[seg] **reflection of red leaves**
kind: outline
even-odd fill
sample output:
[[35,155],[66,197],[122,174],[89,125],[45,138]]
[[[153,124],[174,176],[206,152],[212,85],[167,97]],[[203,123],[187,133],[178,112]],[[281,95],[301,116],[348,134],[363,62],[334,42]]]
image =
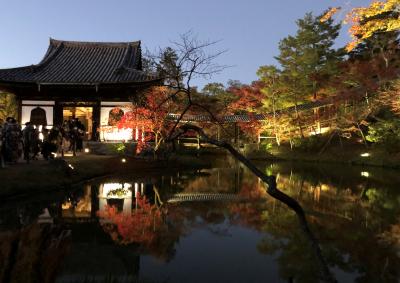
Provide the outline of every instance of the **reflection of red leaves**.
[[104,219],[105,221],[101,224],[105,232],[111,235],[112,240],[120,244],[128,244],[135,243],[149,245],[153,242],[156,236],[156,227],[160,226],[161,222],[161,215],[159,211],[155,209],[155,207],[149,203],[145,196],[142,197],[137,193],[136,198],[138,204],[138,208],[129,214],[125,214],[121,212],[118,212],[117,208],[112,206],[106,206],[105,212],[98,212],[99,217]]
[[233,203],[230,207],[230,211],[235,217],[236,222],[241,225],[257,229],[261,229],[264,223],[264,221],[261,216],[259,204],[250,201],[252,200],[257,201],[265,197],[265,191],[261,187],[256,184],[243,184],[239,193],[240,196],[248,200],[248,201],[241,203]]
[[243,184],[239,193],[239,196],[245,199],[256,200],[258,200],[264,197],[265,195],[265,191],[262,189],[257,184],[251,185],[246,183],[244,184]]

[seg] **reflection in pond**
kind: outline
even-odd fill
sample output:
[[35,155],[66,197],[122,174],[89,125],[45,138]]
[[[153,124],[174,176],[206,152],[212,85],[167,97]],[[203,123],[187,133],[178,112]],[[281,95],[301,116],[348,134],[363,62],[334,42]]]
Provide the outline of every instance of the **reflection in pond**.
[[[152,176],[134,177],[124,176],[87,184],[80,189],[8,204],[0,212],[0,282],[108,282],[136,282],[274,282],[319,282],[319,267],[308,238],[300,227],[296,214],[281,202],[267,195],[264,184],[246,169],[235,163],[225,163],[209,169]],[[305,212],[310,228],[318,242],[329,270],[339,282],[398,282],[400,274],[400,193],[397,188],[400,177],[397,172],[370,168],[281,163],[271,164],[259,163],[258,167],[266,173],[277,175],[278,187],[301,204]],[[369,172],[368,178],[361,172]]]

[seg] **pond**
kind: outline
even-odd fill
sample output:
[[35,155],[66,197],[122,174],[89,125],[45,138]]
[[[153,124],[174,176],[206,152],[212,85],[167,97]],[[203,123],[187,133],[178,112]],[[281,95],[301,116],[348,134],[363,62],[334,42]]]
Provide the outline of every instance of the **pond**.
[[[377,168],[305,163],[257,163],[258,168],[277,177],[278,188],[299,202],[304,209],[311,234],[306,234],[295,212],[283,203],[267,194],[265,185],[247,169],[233,160],[227,158],[223,160],[216,160],[213,168],[198,170],[126,176],[116,176],[88,183],[78,188],[25,200],[16,200],[0,206],[0,282],[7,282],[203,282],[318,282],[322,280],[321,267],[326,266],[337,282],[400,282],[400,174],[396,171]],[[321,247],[322,257],[318,257],[314,243]]]

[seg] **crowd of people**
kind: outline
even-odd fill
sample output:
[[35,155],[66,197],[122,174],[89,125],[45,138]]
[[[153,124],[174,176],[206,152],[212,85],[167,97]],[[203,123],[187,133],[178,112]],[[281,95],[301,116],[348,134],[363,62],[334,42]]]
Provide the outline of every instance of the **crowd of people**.
[[58,153],[63,156],[65,152],[71,152],[75,155],[77,151],[82,151],[83,147],[83,140],[85,133],[85,126],[77,119],[65,120],[61,126],[53,126],[50,130],[40,125],[34,125],[30,122],[25,123],[23,130],[14,118],[8,117],[5,122],[0,119],[0,156],[1,168],[8,164],[15,164],[23,156],[24,160],[28,163],[32,160],[38,159],[39,153],[47,160],[56,157]]

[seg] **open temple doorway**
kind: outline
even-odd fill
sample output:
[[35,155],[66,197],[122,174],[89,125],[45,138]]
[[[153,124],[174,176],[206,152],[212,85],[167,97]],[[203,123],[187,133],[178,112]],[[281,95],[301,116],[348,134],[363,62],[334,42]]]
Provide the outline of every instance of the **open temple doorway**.
[[82,123],[85,128],[85,131],[84,140],[90,140],[92,136],[93,128],[93,107],[63,107],[63,121],[67,121],[73,119],[77,119]]

